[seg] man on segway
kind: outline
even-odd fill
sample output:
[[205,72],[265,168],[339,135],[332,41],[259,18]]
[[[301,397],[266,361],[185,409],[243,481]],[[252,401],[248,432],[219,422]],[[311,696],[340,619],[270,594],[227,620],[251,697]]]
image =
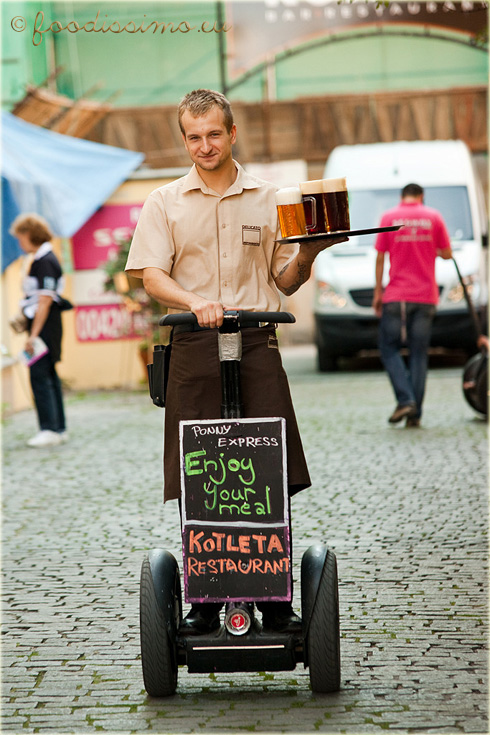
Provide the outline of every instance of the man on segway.
[[[279,291],[287,295],[293,294],[309,277],[314,259],[321,250],[345,239],[317,240],[307,246],[275,241],[280,238],[275,202],[276,186],[248,174],[231,156],[237,133],[229,101],[219,92],[200,89],[187,94],[179,105],[178,113],[184,144],[194,165],[187,175],[152,192],[145,203],[134,234],[126,268],[130,275],[142,278],[147,293],[173,313],[191,311],[196,315],[197,325],[185,324],[174,327],[166,400],[164,458],[164,501],[180,498],[179,441],[179,421],[212,419],[220,417],[220,370],[217,349],[217,329],[223,324],[223,310],[276,311],[280,308]],[[256,322],[244,325],[241,370],[242,399],[247,417],[281,416],[286,419],[288,490],[290,496],[311,485],[285,373],[282,366],[274,325]],[[294,613],[290,602],[258,602],[264,630],[294,632],[301,630],[301,619]],[[210,633],[219,627],[221,603],[194,603],[180,626],[186,635]]]

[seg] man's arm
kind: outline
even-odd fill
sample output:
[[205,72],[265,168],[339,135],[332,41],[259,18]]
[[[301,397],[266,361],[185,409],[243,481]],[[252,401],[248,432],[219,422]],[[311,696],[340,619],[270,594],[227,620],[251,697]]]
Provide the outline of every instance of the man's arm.
[[310,277],[312,265],[317,255],[322,251],[335,244],[347,241],[347,237],[341,237],[329,240],[317,240],[313,243],[301,244],[297,255],[290,261],[286,264],[274,280],[278,289],[287,296],[294,294]]
[[375,312],[376,316],[380,317],[382,313],[382,283],[384,268],[384,264],[385,252],[381,251],[378,251],[376,262],[375,273],[376,284],[373,297],[372,306]]
[[450,236],[442,216],[438,213],[435,230],[437,255],[443,259],[452,259],[452,253]]
[[153,267],[143,268],[143,284],[146,291],[149,295],[164,306],[193,312],[196,316],[200,326],[213,328],[221,326],[223,319],[223,306],[218,302],[211,302],[183,288],[163,270]]

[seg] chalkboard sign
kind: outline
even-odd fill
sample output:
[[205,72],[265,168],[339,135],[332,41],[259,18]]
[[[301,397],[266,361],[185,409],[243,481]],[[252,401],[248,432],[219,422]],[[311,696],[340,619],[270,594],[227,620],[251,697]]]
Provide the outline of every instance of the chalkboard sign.
[[291,593],[290,546],[285,435],[285,420],[280,418],[232,419],[180,422],[180,440],[185,598],[187,602],[217,601],[290,600]]

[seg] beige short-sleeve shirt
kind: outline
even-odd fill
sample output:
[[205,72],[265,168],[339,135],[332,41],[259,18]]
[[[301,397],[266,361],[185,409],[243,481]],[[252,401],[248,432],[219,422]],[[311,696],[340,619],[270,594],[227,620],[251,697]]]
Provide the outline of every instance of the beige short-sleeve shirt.
[[250,310],[279,310],[280,298],[274,279],[285,265],[297,252],[297,244],[277,244],[274,239],[280,237],[275,200],[275,186],[250,175],[235,161],[238,173],[234,184],[221,196],[206,186],[195,167],[185,176],[152,192],[144,204],[133,238],[125,270],[131,275],[142,278],[144,267],[155,267],[163,270],[185,289],[213,301],[218,301],[226,307]]

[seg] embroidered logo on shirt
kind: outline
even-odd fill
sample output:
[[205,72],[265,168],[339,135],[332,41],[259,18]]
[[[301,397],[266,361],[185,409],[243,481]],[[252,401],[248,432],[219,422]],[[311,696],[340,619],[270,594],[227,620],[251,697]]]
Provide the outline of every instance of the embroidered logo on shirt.
[[242,225],[242,244],[246,245],[259,246],[261,243],[261,227],[258,226]]

